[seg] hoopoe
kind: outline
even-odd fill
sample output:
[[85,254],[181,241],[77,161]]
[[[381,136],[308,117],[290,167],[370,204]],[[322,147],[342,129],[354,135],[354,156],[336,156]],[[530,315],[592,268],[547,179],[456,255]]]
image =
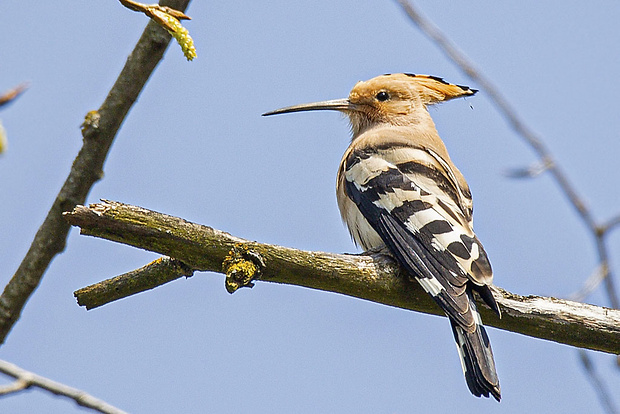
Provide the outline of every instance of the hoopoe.
[[352,140],[341,161],[337,179],[337,199],[341,214],[355,243],[367,250],[386,247],[410,276],[415,279],[443,310],[450,320],[466,382],[472,394],[500,399],[500,387],[490,343],[473,299],[473,290],[500,316],[500,311],[489,287],[492,282],[492,269],[482,245],[473,231],[473,205],[470,190],[462,174],[452,162],[427,109],[428,105],[456,98],[474,95],[478,91],[467,87],[448,83],[438,77],[408,74],[387,74],[356,84],[347,98],[292,106],[265,113],[269,115],[312,110],[334,110],[344,112],[349,118],[353,134]]

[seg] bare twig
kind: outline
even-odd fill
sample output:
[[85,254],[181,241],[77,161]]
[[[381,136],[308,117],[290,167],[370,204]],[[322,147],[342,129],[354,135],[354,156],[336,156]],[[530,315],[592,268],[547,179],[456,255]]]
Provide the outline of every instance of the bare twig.
[[24,92],[29,86],[28,82],[24,82],[15,87],[1,95],[0,96],[0,107],[12,102]]
[[[608,247],[605,242],[605,235],[620,223],[620,216],[612,219],[604,225],[599,225],[594,218],[593,214],[566,175],[554,160],[550,152],[535,132],[529,128],[497,88],[450,40],[439,28],[426,18],[407,0],[397,0],[409,17],[423,33],[431,39],[444,53],[451,60],[468,76],[477,83],[487,94],[494,103],[502,115],[517,133],[537,154],[541,163],[552,176],[571,205],[576,211],[589,230],[595,241],[599,265],[602,275],[596,279],[599,283],[604,281],[607,295],[610,305],[614,308],[619,308],[619,302],[609,261]],[[591,365],[586,369],[594,387],[597,391],[602,404],[607,408],[611,399],[604,388],[593,379],[597,379]],[[595,287],[589,286],[592,282],[592,278],[588,278],[585,285],[578,292],[592,291]],[[585,365],[586,359],[580,358]],[[620,364],[618,357],[616,362]]]
[[614,228],[620,225],[620,214],[610,219],[602,226],[601,227],[601,232],[606,235],[606,234]]
[[[163,6],[158,4],[149,4],[149,5],[134,1],[130,0],[119,0],[123,6],[127,7],[131,10],[139,12],[146,14],[150,18],[156,19],[155,11],[160,11],[170,15],[174,17],[179,20],[191,20],[191,18],[181,11],[175,9],[167,6]],[[167,28],[171,29],[165,25],[165,22],[157,22]]]
[[546,171],[551,165],[542,160],[538,161],[527,167],[521,168],[516,168],[510,169],[506,171],[505,175],[510,178],[520,179],[525,178],[534,178],[540,175]]
[[[227,278],[233,277],[229,264],[240,258],[252,263],[247,269],[257,280],[296,285],[339,293],[393,306],[443,316],[440,309],[418,284],[408,280],[390,258],[380,253],[371,255],[344,255],[305,251],[248,241],[208,227],[188,222],[182,219],[110,200],[89,207],[79,206],[65,216],[71,224],[80,226],[82,233],[134,246],[176,258],[193,269],[227,273]],[[558,299],[533,296],[523,297],[494,287],[494,293],[502,312],[501,320],[487,307],[480,302],[480,311],[486,324],[510,331],[579,347],[620,354],[620,311]],[[104,302],[106,293],[104,288],[99,299]],[[252,281],[243,276],[247,284]]]
[[[550,152],[538,136],[521,118],[495,85],[461,52],[441,30],[425,17],[407,0],[397,0],[410,18],[424,34],[428,36],[461,70],[481,87],[495,104],[498,109],[511,126],[539,156],[541,162],[551,174],[568,200],[595,237],[602,231],[597,224],[591,212],[563,171],[554,160]],[[605,277],[607,288],[607,293],[612,307],[618,308],[618,301],[611,273],[607,264],[608,271]],[[604,242],[598,250],[600,264],[606,263],[607,256]]]
[[98,307],[116,300],[130,296],[159,286],[184,276],[189,277],[193,275],[193,270],[183,262],[169,257],[162,257],[138,269],[118,276],[97,284],[86,287],[75,292],[74,294],[77,299],[80,306],[84,306],[89,310]]
[[580,360],[585,371],[598,395],[604,410],[609,414],[617,414],[618,411],[610,396],[612,395],[607,388],[606,384],[599,376],[587,352],[583,350],[579,350],[579,354]]
[[605,277],[607,271],[604,266],[598,265],[591,274],[586,280],[582,287],[577,291],[569,295],[567,299],[581,302],[592,292],[597,288]]
[[[149,77],[163,56],[170,39],[167,32],[154,23],[149,23],[102,106],[95,114],[89,112],[89,118],[82,130],[83,136],[83,145],[73,164],[69,175],[35,237],[30,248],[16,272],[5,288],[0,298],[0,344],[4,342],[11,328],[19,318],[22,308],[39,283],[51,260],[64,249],[69,226],[62,218],[62,212],[70,210],[76,205],[83,203],[92,186],[102,175],[103,164],[118,130]],[[168,4],[183,11],[190,0],[169,0]]]
[[32,387],[38,387],[54,394],[72,399],[79,405],[105,414],[127,414],[126,412],[115,407],[102,400],[98,399],[83,391],[57,382],[25,370],[13,364],[0,359],[0,372],[1,372],[16,379],[16,381],[6,386],[0,388],[0,397]]
[[28,382],[22,379],[16,379],[15,381],[9,384],[1,386],[0,389],[0,396],[2,396],[17,392],[26,389],[30,386]]

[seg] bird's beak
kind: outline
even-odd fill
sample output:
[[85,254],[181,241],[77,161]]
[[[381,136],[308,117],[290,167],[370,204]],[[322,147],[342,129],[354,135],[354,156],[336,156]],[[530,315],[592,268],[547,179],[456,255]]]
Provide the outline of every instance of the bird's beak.
[[335,99],[337,100],[332,100],[310,103],[296,105],[282,108],[262,114],[262,116],[267,116],[286,113],[317,110],[332,110],[343,111],[345,112],[358,110],[358,105],[352,103],[347,99]]

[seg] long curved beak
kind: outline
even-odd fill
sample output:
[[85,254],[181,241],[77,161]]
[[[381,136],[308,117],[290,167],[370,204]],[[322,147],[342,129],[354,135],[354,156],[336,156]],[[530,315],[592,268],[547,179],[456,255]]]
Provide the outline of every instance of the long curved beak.
[[296,105],[282,108],[262,114],[262,116],[267,116],[286,113],[319,110],[353,111],[357,110],[357,105],[352,103],[347,99],[335,99],[337,100],[332,100],[310,103]]

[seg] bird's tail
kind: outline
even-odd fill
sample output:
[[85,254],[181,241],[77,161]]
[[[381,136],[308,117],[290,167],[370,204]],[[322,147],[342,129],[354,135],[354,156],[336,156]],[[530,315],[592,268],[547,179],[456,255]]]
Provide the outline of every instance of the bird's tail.
[[[476,323],[474,332],[468,332],[468,331],[451,320],[452,328],[457,345],[465,378],[471,393],[478,397],[482,396],[489,397],[489,393],[499,402],[501,398],[501,393],[498,376],[496,370],[490,342],[484,327],[480,323]],[[477,313],[475,307],[471,310]]]

